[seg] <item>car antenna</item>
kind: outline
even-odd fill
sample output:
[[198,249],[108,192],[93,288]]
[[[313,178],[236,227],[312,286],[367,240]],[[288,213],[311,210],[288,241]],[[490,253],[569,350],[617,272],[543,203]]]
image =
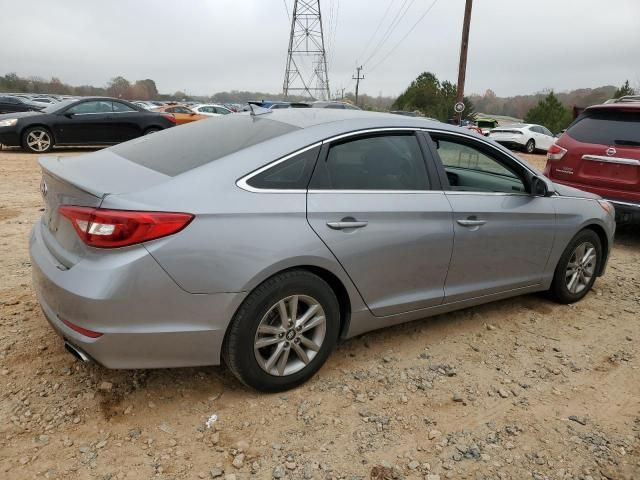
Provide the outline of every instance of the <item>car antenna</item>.
[[251,111],[251,116],[263,115],[265,114],[272,113],[272,110],[264,108],[254,104],[250,103],[249,102],[249,107]]

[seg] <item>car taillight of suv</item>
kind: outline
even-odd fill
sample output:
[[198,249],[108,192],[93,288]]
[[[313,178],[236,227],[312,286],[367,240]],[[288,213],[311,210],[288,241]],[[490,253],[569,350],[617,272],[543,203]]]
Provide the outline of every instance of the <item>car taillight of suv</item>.
[[548,151],[546,166],[544,172],[546,176],[556,182],[600,195],[613,203],[616,209],[616,220],[621,223],[640,222],[640,102],[624,103],[620,102],[590,107],[586,109]]

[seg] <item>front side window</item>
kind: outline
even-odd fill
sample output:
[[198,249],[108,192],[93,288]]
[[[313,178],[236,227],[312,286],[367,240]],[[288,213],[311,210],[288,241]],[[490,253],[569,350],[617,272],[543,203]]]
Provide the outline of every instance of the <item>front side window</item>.
[[473,146],[450,139],[433,137],[439,157],[444,167],[451,189],[456,191],[517,193],[527,193],[524,183],[514,168],[508,167],[492,156]]
[[110,113],[112,110],[112,102],[106,101],[88,101],[76,105],[68,109],[67,113],[78,114],[107,113]]
[[319,189],[354,190],[428,190],[429,186],[424,160],[416,137],[412,134],[402,134],[394,135],[388,134],[348,140],[331,146],[322,169],[318,169],[318,177],[312,183],[312,188]]
[[215,109],[216,113],[220,114],[225,115],[230,113],[230,111],[224,108],[220,107],[215,107]]
[[282,162],[250,178],[246,183],[252,187],[262,189],[289,190],[299,190],[307,188],[312,171],[319,153],[320,147],[314,147]]

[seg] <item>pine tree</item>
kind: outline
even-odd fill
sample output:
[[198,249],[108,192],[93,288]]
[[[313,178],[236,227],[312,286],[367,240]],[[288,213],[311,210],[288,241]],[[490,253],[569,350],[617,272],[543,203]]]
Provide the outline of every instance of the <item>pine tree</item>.
[[549,129],[552,133],[557,133],[566,128],[572,122],[572,115],[569,109],[565,108],[560,102],[552,90],[549,94],[534,107],[529,110],[525,116],[525,122],[542,125]]

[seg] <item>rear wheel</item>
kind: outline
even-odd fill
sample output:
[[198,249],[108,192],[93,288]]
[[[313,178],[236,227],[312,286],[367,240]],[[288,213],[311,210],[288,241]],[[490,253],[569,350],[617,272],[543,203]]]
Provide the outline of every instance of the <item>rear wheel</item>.
[[560,303],[572,303],[580,300],[586,295],[593,285],[602,260],[602,248],[600,240],[597,234],[591,230],[587,229],[578,233],[567,246],[557,265],[550,291],[553,298]]
[[151,127],[144,131],[143,135],[148,135],[159,132],[162,129],[155,127]]
[[54,145],[53,137],[49,130],[44,127],[31,127],[24,132],[22,140],[22,145],[25,150],[32,153],[45,153],[51,150]]
[[525,151],[530,154],[534,153],[535,151],[535,141],[532,139],[531,139],[526,143],[525,147]]
[[290,389],[306,381],[320,369],[335,346],[338,337],[340,318],[338,301],[332,289],[326,282],[316,275],[304,270],[294,270],[276,275],[257,287],[245,300],[231,322],[223,347],[223,358],[230,369],[244,384],[261,391],[272,392]]

